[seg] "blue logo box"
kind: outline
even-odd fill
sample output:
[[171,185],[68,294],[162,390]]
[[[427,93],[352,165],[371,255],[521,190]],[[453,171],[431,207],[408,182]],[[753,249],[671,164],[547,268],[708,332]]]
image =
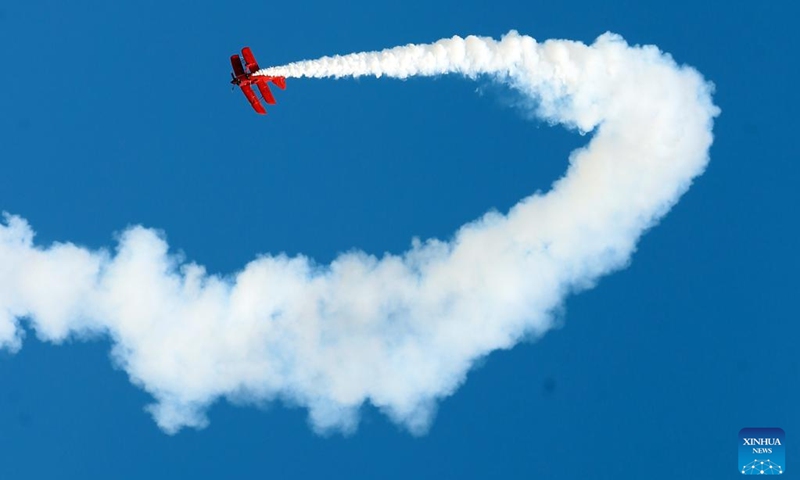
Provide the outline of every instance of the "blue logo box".
[[782,475],[785,471],[785,432],[779,428],[742,428],[739,433],[738,463],[740,473],[746,475]]

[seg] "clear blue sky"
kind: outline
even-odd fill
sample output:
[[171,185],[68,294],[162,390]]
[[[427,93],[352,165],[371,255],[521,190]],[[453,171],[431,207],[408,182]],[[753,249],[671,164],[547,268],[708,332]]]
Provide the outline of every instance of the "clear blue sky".
[[565,38],[588,42],[609,29],[633,43],[653,43],[696,68],[717,85],[715,100],[723,112],[716,122],[710,167],[659,226],[645,235],[629,268],[603,279],[595,289],[568,298],[563,327],[534,342],[488,356],[455,394],[443,401],[429,434],[417,439],[368,406],[358,431],[352,436],[317,437],[307,426],[305,410],[276,404],[264,410],[219,403],[210,410],[210,427],[166,436],[142,409],[151,399],[110,364],[106,338],[57,346],[39,343],[30,331],[19,354],[0,353],[0,478],[552,478],[732,478],[736,473],[737,433],[741,427],[781,427],[787,432],[787,476],[800,471],[799,360],[796,302],[798,173],[795,133],[796,78],[794,12],[748,2],[654,2],[352,2],[344,8],[325,2],[132,2],[128,3],[33,1],[0,5],[0,50],[7,66],[0,78],[0,209],[29,219],[40,242],[69,241],[94,248],[114,246],[114,234],[135,223],[164,230],[172,247],[216,273],[233,272],[262,252],[304,253],[323,263],[353,246],[375,254],[405,251],[412,236],[446,238],[459,226],[492,208],[504,210],[537,189],[546,189],[565,169],[568,152],[586,141],[573,133],[524,119],[503,89],[456,79],[291,80],[266,118],[253,114],[240,92],[230,92],[228,55],[249,44],[264,65],[469,34],[498,36],[513,28],[538,39]]

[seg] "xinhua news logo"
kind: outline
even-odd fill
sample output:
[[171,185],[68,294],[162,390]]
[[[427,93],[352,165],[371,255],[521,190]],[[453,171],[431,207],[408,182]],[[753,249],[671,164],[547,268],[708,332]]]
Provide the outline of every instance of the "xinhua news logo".
[[738,461],[740,473],[746,475],[782,475],[785,471],[785,432],[779,428],[742,428],[739,433]]

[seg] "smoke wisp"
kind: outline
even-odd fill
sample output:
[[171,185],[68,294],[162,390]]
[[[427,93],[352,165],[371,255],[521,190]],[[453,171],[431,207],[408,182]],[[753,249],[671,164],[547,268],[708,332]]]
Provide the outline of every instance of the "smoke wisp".
[[411,432],[422,433],[429,427],[438,400],[454,393],[475,361],[495,350],[511,348],[523,338],[540,337],[553,326],[552,313],[569,293],[592,286],[601,276],[626,266],[641,235],[664,215],[705,168],[712,139],[712,121],[719,111],[711,101],[712,88],[695,69],[677,64],[654,46],[628,46],[620,36],[604,34],[591,45],[561,39],[542,42],[511,32],[499,40],[472,36],[372,52],[330,57],[265,69],[258,74],[294,77],[418,76],[457,74],[470,78],[484,75],[507,84],[533,100],[539,117],[593,134],[587,145],[571,153],[566,174],[546,193],[525,197],[506,214],[492,212],[462,227],[448,240],[414,240],[405,254],[377,257],[358,252],[345,253],[323,267],[303,256],[262,255],[229,276],[208,275],[201,266],[171,256],[165,239],[153,230],[135,226],[122,234],[115,249],[95,251],[71,244],[36,245],[32,228],[20,217],[7,215],[0,225],[0,347],[13,351],[22,347],[22,321],[42,339],[56,343],[85,335],[106,335],[113,341],[112,360],[127,372],[131,381],[156,399],[148,408],[160,427],[168,432],[207,424],[206,408],[219,399],[256,402],[278,400],[306,406],[312,426],[319,431],[352,431],[357,425],[359,407],[368,401]]

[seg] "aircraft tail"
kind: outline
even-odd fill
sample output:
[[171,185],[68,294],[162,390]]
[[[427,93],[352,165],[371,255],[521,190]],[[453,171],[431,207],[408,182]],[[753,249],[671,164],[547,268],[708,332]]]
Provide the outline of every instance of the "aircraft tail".
[[279,88],[283,90],[286,88],[286,78],[282,76],[277,76],[279,77],[272,77],[270,78],[271,82]]

